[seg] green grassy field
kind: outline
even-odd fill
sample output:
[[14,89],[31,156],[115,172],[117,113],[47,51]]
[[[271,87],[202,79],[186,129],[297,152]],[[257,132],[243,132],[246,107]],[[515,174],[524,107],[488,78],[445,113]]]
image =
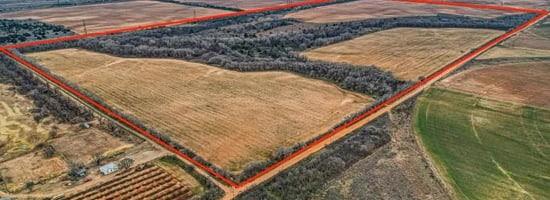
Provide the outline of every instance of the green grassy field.
[[550,199],[550,110],[545,110],[495,101],[491,101],[465,94],[436,88],[427,91],[420,97],[415,109],[415,130],[439,170],[460,199]]

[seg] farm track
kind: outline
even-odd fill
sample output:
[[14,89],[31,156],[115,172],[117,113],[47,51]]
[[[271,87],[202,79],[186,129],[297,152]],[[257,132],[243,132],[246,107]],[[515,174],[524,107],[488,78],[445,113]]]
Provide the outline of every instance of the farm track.
[[230,198],[274,176],[312,154],[320,150],[326,145],[335,141],[390,110],[404,101],[416,95],[432,84],[499,43],[524,30],[547,16],[549,12],[545,10],[540,10],[491,5],[484,5],[426,0],[398,0],[404,2],[423,3],[439,5],[456,6],[478,9],[501,10],[512,12],[524,12],[537,14],[534,18],[496,38],[458,59],[441,69],[428,76],[424,79],[398,93],[375,107],[334,130],[308,145],[250,178],[240,183],[236,183],[221,175],[185,154],[178,151],[173,147],[165,143],[141,128],[73,88],[65,84],[36,66],[13,53],[10,49],[26,47],[81,39],[114,34],[173,26],[177,25],[244,15],[248,14],[285,9],[306,5],[311,5],[329,2],[329,0],[315,0],[278,6],[248,10],[240,12],[186,19],[169,21],[140,26],[136,26],[114,30],[51,39],[31,42],[27,42],[0,47],[0,51],[12,59],[27,67],[35,73],[75,97],[79,101],[109,117],[149,139],[192,164],[234,188],[233,192],[227,194],[225,198]]

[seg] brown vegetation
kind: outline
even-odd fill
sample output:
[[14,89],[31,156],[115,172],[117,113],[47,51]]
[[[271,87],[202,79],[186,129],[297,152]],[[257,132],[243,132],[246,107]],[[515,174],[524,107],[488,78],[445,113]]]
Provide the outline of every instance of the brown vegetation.
[[378,0],[360,0],[347,3],[343,3],[309,9],[304,10],[287,15],[286,18],[293,18],[307,22],[324,23],[360,20],[378,18],[385,18],[409,16],[419,16],[434,15],[439,13],[450,14],[454,14],[477,17],[487,17],[485,18],[500,16],[506,14],[506,12],[472,9],[457,7],[428,5],[430,4],[407,3],[394,1]]
[[129,1],[127,2],[111,3],[90,5],[67,7],[32,10],[0,14],[0,18],[21,19],[31,18],[50,23],[63,25],[76,32],[80,33],[84,33],[84,22],[88,32],[118,28],[126,26],[145,24],[158,21],[179,19],[196,16],[202,16],[222,13],[227,11],[197,7],[193,7],[168,3],[152,1]]
[[469,70],[442,81],[441,85],[457,90],[474,94],[501,101],[513,102],[533,105],[541,107],[550,107],[550,89],[548,85],[550,82],[550,62],[526,62],[524,63],[503,64],[482,68]]
[[25,188],[27,183],[31,183],[36,184],[40,182],[49,180],[67,172],[68,170],[68,165],[63,160],[58,157],[56,157],[45,159],[40,153],[36,152],[34,153],[30,153],[5,162],[0,163],[0,173],[2,180],[6,181],[5,185],[7,192],[19,192]]
[[421,28],[397,28],[389,30],[373,33],[347,41],[315,49],[304,53],[308,58],[333,62],[343,62],[358,65],[374,65],[386,70],[390,71],[397,77],[404,80],[416,80],[420,77],[430,74],[482,44],[485,43],[503,33],[502,31],[479,29],[435,28],[431,29]]
[[238,171],[248,162],[265,159],[280,147],[292,146],[299,142],[304,142],[326,131],[345,117],[368,105],[373,100],[366,96],[341,90],[337,86],[321,81],[307,79],[299,76],[281,72],[260,72],[244,73],[225,70],[201,64],[165,59],[125,59],[82,50],[66,49],[54,51],[35,53],[30,55],[55,73],[78,85],[104,99],[106,103],[143,121],[146,125],[171,136],[173,140],[194,151],[209,161],[224,168]]

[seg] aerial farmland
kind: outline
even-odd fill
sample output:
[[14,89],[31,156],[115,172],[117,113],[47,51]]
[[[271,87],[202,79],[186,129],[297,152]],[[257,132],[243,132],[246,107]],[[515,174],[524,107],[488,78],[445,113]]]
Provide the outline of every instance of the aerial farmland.
[[549,151],[550,49],[546,1],[529,2],[389,0],[261,0],[202,1],[186,0],[97,0],[22,1],[0,0],[0,193],[0,199],[375,199],[548,199]]

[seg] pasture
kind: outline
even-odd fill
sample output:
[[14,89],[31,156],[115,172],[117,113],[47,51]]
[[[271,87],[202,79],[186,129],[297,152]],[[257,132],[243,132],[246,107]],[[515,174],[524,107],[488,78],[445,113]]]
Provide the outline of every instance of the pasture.
[[319,80],[312,80],[288,73],[280,72],[256,72],[244,73],[225,70],[201,64],[169,59],[133,59],[116,57],[77,49],[65,49],[31,54],[28,55],[50,69],[53,73],[61,76],[98,96],[114,108],[137,118],[146,125],[170,136],[173,140],[190,149],[210,162],[232,171],[239,171],[248,163],[267,158],[279,148],[292,146],[300,142],[304,142],[327,131],[347,116],[358,111],[371,103],[372,99],[367,96],[342,90],[335,85]]
[[485,99],[471,95],[437,88],[433,88],[424,93],[417,102],[415,114],[415,130],[447,184],[452,186],[455,195],[460,199],[550,199],[548,172],[550,148],[550,110],[541,109]]
[[188,6],[154,1],[129,1],[125,2],[98,4],[78,6],[55,8],[42,9],[4,13],[0,14],[0,18],[17,19],[26,19],[30,18],[50,23],[62,25],[78,33],[92,32],[101,30],[112,29],[135,25],[142,25],[159,21],[180,19],[198,16],[196,17],[222,13],[227,12],[222,10]]
[[285,17],[297,19],[305,22],[320,23],[327,23],[351,21],[380,18],[386,18],[410,16],[432,16],[438,14],[453,14],[466,16],[490,18],[500,16],[507,14],[506,12],[489,10],[485,10],[471,9],[459,7],[433,5],[382,0],[360,0],[346,3],[342,3],[303,10],[286,15]]
[[502,31],[479,29],[439,28],[396,28],[365,35],[351,40],[337,43],[308,51],[302,54],[313,60],[320,60],[332,62],[340,62],[358,65],[367,66],[374,65],[384,70],[390,71],[397,77],[403,80],[410,80],[414,81],[423,76],[429,75],[437,70],[473,49],[487,42],[503,33]]

